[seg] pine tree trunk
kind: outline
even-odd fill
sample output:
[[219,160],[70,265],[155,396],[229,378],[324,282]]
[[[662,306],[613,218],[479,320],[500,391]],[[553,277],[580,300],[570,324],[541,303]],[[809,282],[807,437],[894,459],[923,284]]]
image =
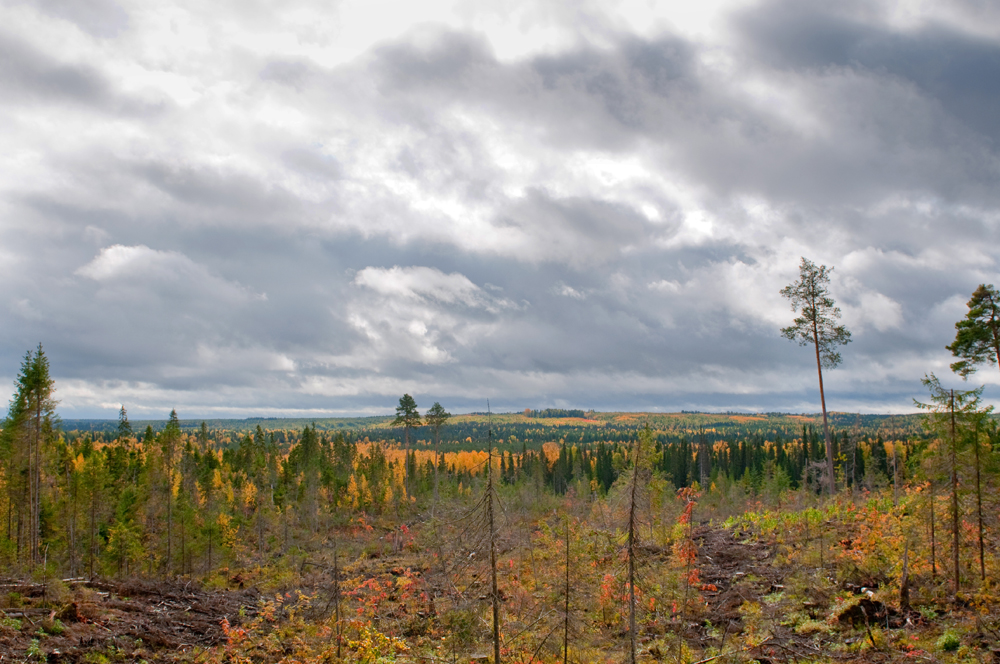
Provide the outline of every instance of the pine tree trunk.
[[904,542],[903,563],[902,574],[900,584],[900,609],[904,612],[910,611],[910,589],[908,571],[908,558],[909,542],[908,538],[904,536]]
[[70,576],[75,578],[77,574],[76,547],[76,536],[75,527],[77,507],[75,486],[72,485],[72,476],[70,468],[70,464],[66,464],[66,470],[67,488],[69,489],[70,497],[70,512],[68,516],[68,540],[67,544],[69,549],[70,567]]
[[628,536],[627,545],[629,596],[629,643],[630,649],[629,658],[629,664],[637,664],[636,604],[635,595],[635,571],[636,525],[637,495],[639,464],[641,449],[641,439],[637,439],[632,482],[630,489],[630,501],[628,523]]
[[979,424],[977,420],[974,443],[975,459],[977,510],[977,522],[978,536],[979,558],[981,573],[981,579],[984,583],[986,579],[985,573],[984,552],[984,529],[982,511],[982,496],[980,466],[979,435]]
[[951,390],[951,507],[953,544],[952,548],[954,577],[953,588],[956,597],[960,588],[959,514],[957,467],[957,443],[955,415],[954,390]]
[[433,498],[431,514],[432,520],[434,517],[436,508],[439,498],[439,490],[438,467],[440,460],[440,442],[439,429],[435,427],[435,449],[434,472],[434,477]]
[[90,519],[89,530],[88,562],[89,572],[89,578],[94,579],[94,557],[96,545],[95,543],[96,527],[96,504],[97,500],[96,489],[92,487],[91,492]]
[[893,490],[894,506],[898,506],[898,454],[897,449],[898,445],[898,441],[894,435],[892,444],[893,446]]
[[166,499],[167,501],[167,542],[165,567],[167,576],[171,575],[172,553],[172,472],[168,470]]
[[931,558],[932,578],[936,579],[937,572],[936,565],[936,537],[935,528],[934,489],[933,479],[929,484],[930,530]]
[[40,506],[41,482],[40,459],[41,427],[41,394],[36,394],[35,399],[34,462],[35,484],[35,492],[32,519],[32,535],[33,561],[37,563],[40,552]]
[[569,620],[570,582],[570,547],[569,519],[567,515],[566,521],[565,544],[565,573],[564,596],[564,638],[563,649],[564,651],[563,664],[568,664],[568,642]]
[[818,330],[814,320],[813,325],[814,346],[816,357],[823,419],[827,472],[829,477],[828,482],[828,489],[831,496],[835,494],[835,480],[833,458],[833,449],[825,401],[825,395],[822,372],[822,368],[818,336]]
[[337,660],[341,662],[342,654],[342,643],[341,602],[340,579],[338,552],[336,547],[334,547],[334,589],[335,611],[335,622],[337,626],[336,634],[337,642]]
[[499,598],[497,576],[496,533],[493,503],[494,494],[492,467],[492,430],[489,434],[489,447],[487,471],[487,496],[486,505],[490,539],[491,594],[492,601],[494,664],[500,664]]

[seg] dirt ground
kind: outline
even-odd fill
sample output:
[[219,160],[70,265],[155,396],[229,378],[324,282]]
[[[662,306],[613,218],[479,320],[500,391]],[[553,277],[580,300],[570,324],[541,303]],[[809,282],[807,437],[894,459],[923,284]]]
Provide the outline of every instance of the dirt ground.
[[[776,544],[756,539],[748,533],[705,525],[695,528],[692,536],[698,547],[697,566],[705,608],[679,627],[689,645],[710,646],[738,659],[773,664],[823,658],[838,661],[890,662],[900,651],[889,646],[931,627],[926,616],[913,611],[902,613],[876,600],[870,589],[833,581],[828,571],[789,564]],[[222,619],[236,626],[255,614],[262,598],[258,590],[238,588],[242,579],[234,579],[230,589],[206,590],[193,582],[140,580],[112,581],[63,580],[42,584],[0,579],[0,663],[37,661],[88,663],[190,661],[193,650],[223,643]],[[396,553],[375,558],[358,558],[342,569],[356,579],[396,578],[404,574],[426,579],[429,600],[411,610],[435,614],[434,599],[448,592],[436,586],[434,571]],[[298,583],[322,599],[323,611],[329,611],[332,567],[304,562]],[[404,603],[392,607],[395,596],[391,590],[383,617],[404,626],[415,620]],[[468,587],[478,592],[477,581]],[[1000,662],[1000,650],[993,659]]]
[[[716,591],[704,591],[709,622],[717,629],[713,636],[702,627],[700,641],[725,648],[726,639],[755,629],[766,635],[760,644],[742,651],[743,655],[765,662],[808,660],[820,657],[846,661],[883,661],[891,658],[877,643],[872,627],[898,634],[926,627],[928,621],[915,611],[901,612],[870,597],[870,589],[849,583],[835,584],[821,571],[776,564],[776,544],[759,541],[735,530],[703,527],[694,532],[702,581],[717,587]],[[872,647],[861,656],[848,652],[836,653],[834,646],[869,640]],[[833,607],[833,591],[856,598],[837,612]],[[759,613],[750,615],[740,611],[745,602],[759,607]],[[817,582],[806,586],[804,580],[810,578]],[[815,622],[803,628],[803,623],[810,620]],[[831,610],[836,620],[830,623]],[[719,642],[718,631],[723,635]]]
[[191,583],[176,581],[129,580],[120,582],[73,580],[37,584],[0,579],[4,608],[0,609],[0,663],[46,659],[48,663],[102,661],[93,656],[85,660],[87,653],[112,653],[122,661],[167,661],[180,658],[194,648],[211,646],[223,641],[221,622],[224,617],[238,625],[244,617],[253,614],[258,604],[259,594],[252,590],[203,590]]

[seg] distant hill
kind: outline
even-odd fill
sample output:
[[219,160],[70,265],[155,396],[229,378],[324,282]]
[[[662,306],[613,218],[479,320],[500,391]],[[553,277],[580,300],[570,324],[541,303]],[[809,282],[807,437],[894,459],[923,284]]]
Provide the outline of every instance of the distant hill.
[[[392,421],[392,416],[376,416],[372,417],[342,418],[292,418],[262,417],[239,419],[200,419],[180,420],[180,425],[183,430],[199,430],[203,421],[209,429],[233,431],[253,431],[258,425],[265,429],[290,429],[299,430],[314,424],[319,431],[351,430],[375,427]],[[118,420],[94,419],[62,419],[62,430],[73,431],[110,432],[117,429]],[[168,420],[130,420],[133,431],[141,432],[151,425],[154,431],[162,430]]]

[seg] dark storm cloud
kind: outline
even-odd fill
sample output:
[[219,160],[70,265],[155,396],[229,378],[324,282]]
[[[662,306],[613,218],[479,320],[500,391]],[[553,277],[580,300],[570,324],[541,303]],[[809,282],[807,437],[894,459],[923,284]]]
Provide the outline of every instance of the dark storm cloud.
[[[722,76],[697,64],[697,47],[674,37],[647,41],[624,35],[612,50],[592,48],[510,64],[498,63],[481,38],[444,32],[418,47],[411,43],[383,47],[376,53],[370,72],[386,100],[406,102],[412,122],[424,122],[441,103],[485,107],[513,116],[517,124],[534,129],[542,139],[561,148],[633,149],[642,141],[651,141],[670,169],[715,188],[720,196],[754,192],[788,201],[812,200],[821,205],[840,203],[872,204],[890,188],[922,188],[951,200],[972,197],[994,203],[998,161],[975,127],[947,111],[963,95],[946,71],[937,76],[948,85],[920,85],[935,80],[928,67],[914,66],[894,73],[887,63],[934,60],[942,45],[935,35],[909,37],[904,50],[860,68],[810,53],[820,66],[784,74],[772,57],[740,62],[737,67],[751,77],[763,77],[769,86],[796,94],[804,108],[797,112],[812,117],[816,128],[804,130],[788,122],[771,104],[754,104],[740,88],[740,76]],[[799,22],[788,26],[781,6],[753,15],[758,43],[772,49],[765,27],[785,35],[824,24],[824,15],[789,12]],[[956,67],[991,73],[998,47],[965,43],[953,34],[946,44],[958,54]],[[984,120],[990,118],[997,88],[960,88],[982,98],[972,105]],[[790,48],[777,51],[797,63],[799,53]],[[817,38],[819,54],[829,39]]]
[[762,63],[787,69],[820,71],[830,67],[853,68],[890,76],[915,85],[923,94],[940,102],[949,114],[965,126],[993,140],[999,137],[996,119],[1000,112],[1000,44],[958,32],[952,28],[934,25],[903,33],[863,21],[850,15],[851,3],[841,5],[813,2],[790,2],[780,1],[741,15],[737,22],[752,52]]
[[639,135],[669,131],[669,125],[658,114],[660,100],[697,94],[692,45],[673,37],[650,41],[623,35],[613,50],[583,47],[567,53],[539,56],[510,64],[497,61],[484,37],[441,31],[422,38],[419,44],[405,41],[380,48],[374,53],[370,67],[379,91],[387,98],[406,100],[418,106],[421,99],[493,109],[543,130],[543,138],[563,146],[575,145],[626,150]]

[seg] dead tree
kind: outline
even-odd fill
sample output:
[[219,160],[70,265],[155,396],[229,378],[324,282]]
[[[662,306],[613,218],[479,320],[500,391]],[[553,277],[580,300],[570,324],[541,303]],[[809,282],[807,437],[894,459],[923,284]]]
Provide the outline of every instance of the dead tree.
[[978,417],[976,421],[973,441],[974,445],[975,471],[977,511],[978,545],[981,576],[981,581],[985,582],[986,578],[985,573],[984,550],[984,531],[982,511],[981,466],[979,445],[980,431],[980,420]]
[[568,642],[569,626],[570,578],[570,537],[569,518],[567,514],[566,518],[565,539],[565,574],[564,597],[564,635],[563,652],[564,650],[563,664],[568,664]]
[[958,487],[957,470],[957,440],[955,414],[955,401],[954,390],[951,390],[951,442],[950,455],[951,475],[950,479],[951,489],[951,500],[953,547],[952,545],[954,576],[953,589],[956,597],[959,591],[960,585],[959,519]]
[[636,604],[635,593],[636,567],[636,559],[635,554],[638,542],[637,515],[639,475],[643,439],[650,435],[648,426],[636,439],[633,466],[633,473],[629,493],[628,535],[626,543],[628,566],[629,606],[629,664],[637,664]]
[[488,448],[486,502],[486,509],[489,531],[490,564],[491,572],[491,593],[493,624],[493,630],[494,664],[500,664],[500,655],[499,596],[497,578],[497,566],[496,541],[497,537],[494,510],[494,500],[495,494],[492,469],[492,445],[493,441],[491,413],[488,401]]

